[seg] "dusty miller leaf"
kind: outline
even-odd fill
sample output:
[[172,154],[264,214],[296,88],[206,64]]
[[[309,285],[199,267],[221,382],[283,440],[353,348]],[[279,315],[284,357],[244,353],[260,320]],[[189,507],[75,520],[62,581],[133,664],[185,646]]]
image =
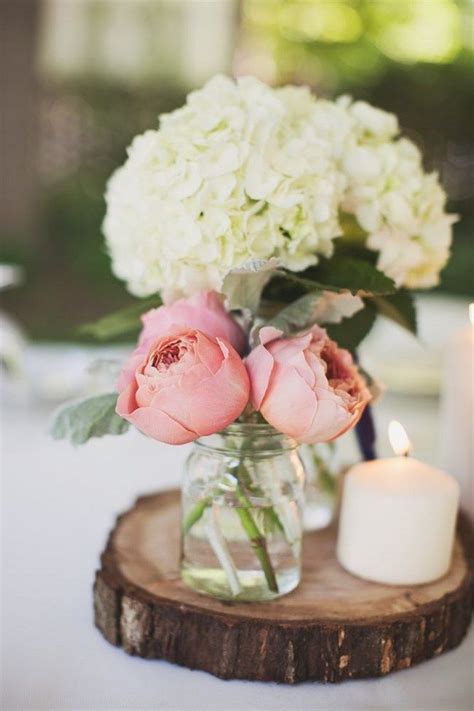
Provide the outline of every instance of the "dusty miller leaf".
[[222,291],[227,296],[227,304],[229,309],[248,309],[254,314],[257,310],[259,305],[262,292],[268,282],[275,273],[279,265],[279,260],[275,258],[267,260],[261,260],[257,259],[246,262],[239,267],[231,271],[225,278]]
[[82,444],[95,437],[101,437],[107,434],[119,435],[127,431],[130,424],[115,413],[117,398],[117,393],[109,393],[85,399],[63,407],[55,416],[52,424],[51,433],[55,439],[67,439],[74,444]]
[[320,302],[323,298],[323,291],[314,291],[298,299],[280,311],[274,318],[269,321],[267,325],[281,330],[284,334],[288,335],[295,331],[301,330],[315,323],[314,315]]
[[350,317],[363,308],[364,304],[361,299],[348,293],[338,294],[326,291],[314,291],[298,299],[282,310],[267,324],[281,330],[286,334],[308,328],[316,324],[340,323],[342,319]]

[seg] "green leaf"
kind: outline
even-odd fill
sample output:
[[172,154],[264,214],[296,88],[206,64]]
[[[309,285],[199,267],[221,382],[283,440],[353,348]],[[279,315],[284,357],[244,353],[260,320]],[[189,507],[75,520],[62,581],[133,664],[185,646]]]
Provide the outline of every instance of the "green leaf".
[[365,308],[355,314],[349,318],[343,319],[341,323],[327,325],[326,329],[330,337],[336,341],[340,346],[354,352],[359,345],[369,332],[374,324],[376,317],[376,309],[373,303],[369,302],[365,302]]
[[315,267],[311,267],[301,274],[284,271],[279,271],[278,275],[283,277],[305,291],[325,290],[340,293],[346,291],[359,296],[385,295],[394,293],[396,289],[394,281],[378,270],[372,265],[364,260],[351,257],[334,257],[329,260],[324,260]]
[[373,301],[379,313],[395,322],[415,335],[417,334],[417,327],[416,310],[414,300],[411,294],[404,290],[402,290],[393,295],[384,297],[378,296],[374,297]]
[[[323,290],[339,292],[342,290],[337,287],[321,283],[312,278],[301,276],[293,272],[279,270],[276,275],[276,277],[280,277],[300,288],[301,291],[306,292],[323,291]],[[272,290],[274,293],[275,289]]]
[[314,290],[300,287],[291,280],[291,272],[276,271],[264,289],[262,295],[262,300],[260,306],[260,312],[269,312],[273,317],[277,311],[285,305],[291,303],[305,294]]
[[117,398],[117,393],[108,393],[102,395],[89,398],[64,407],[56,415],[51,426],[51,434],[56,439],[67,439],[74,444],[82,444],[95,437],[101,437],[107,434],[119,435],[127,431],[130,424],[115,413]]
[[333,290],[348,290],[357,295],[361,296],[393,294],[397,289],[392,279],[387,276],[365,260],[351,257],[336,256],[328,260],[322,260],[320,264],[308,270],[311,277],[315,277],[319,283],[331,285]]
[[140,325],[140,316],[149,309],[160,306],[162,302],[158,295],[154,295],[146,299],[143,299],[130,306],[100,318],[98,321],[86,324],[79,327],[78,331],[81,335],[90,336],[98,340],[103,341],[138,332]]

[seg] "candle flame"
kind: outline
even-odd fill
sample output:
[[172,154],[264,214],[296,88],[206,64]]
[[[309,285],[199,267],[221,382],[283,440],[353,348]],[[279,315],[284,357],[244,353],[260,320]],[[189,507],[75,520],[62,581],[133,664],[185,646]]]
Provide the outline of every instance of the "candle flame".
[[388,434],[390,443],[395,453],[400,456],[407,456],[411,448],[411,444],[407,434],[403,426],[397,421],[393,420],[389,423]]
[[472,326],[474,326],[474,302],[469,304],[469,315],[470,321]]

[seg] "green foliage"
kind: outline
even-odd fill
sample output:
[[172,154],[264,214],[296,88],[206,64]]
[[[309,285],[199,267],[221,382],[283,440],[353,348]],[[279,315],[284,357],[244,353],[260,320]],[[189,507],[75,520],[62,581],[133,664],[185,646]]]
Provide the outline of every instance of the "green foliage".
[[[338,255],[329,260],[325,260],[319,265],[300,274],[279,271],[276,280],[265,290],[265,298],[288,305],[270,320],[269,324],[287,333],[309,327],[315,322],[313,317],[323,290],[338,292],[349,291],[364,298],[364,308],[349,318],[345,318],[338,324],[325,324],[329,335],[343,347],[354,352],[373,327],[378,312],[389,318],[416,335],[416,314],[412,296],[404,290],[396,292],[394,282],[379,271],[372,265],[359,258]],[[288,289],[288,283],[292,288]]]
[[328,324],[326,328],[330,337],[337,341],[340,346],[346,348],[354,353],[359,345],[372,329],[378,313],[392,320],[415,335],[417,334],[416,312],[413,297],[409,292],[402,290],[393,295],[381,296],[375,296],[365,299],[365,308],[351,317],[343,319],[340,324]]
[[376,315],[376,308],[370,300],[366,300],[364,309],[351,316],[353,317],[343,319],[339,324],[330,324],[326,326],[329,336],[337,342],[339,346],[345,348],[354,353],[358,346],[367,335],[375,323]]
[[268,326],[272,326],[282,331],[286,334],[290,334],[294,331],[302,330],[311,326],[316,322],[315,316],[319,302],[323,297],[323,291],[313,291],[290,303],[287,307],[282,309],[278,314],[268,321]]
[[140,316],[149,309],[157,307],[162,303],[161,298],[157,295],[152,296],[139,301],[130,306],[103,317],[92,323],[85,324],[79,327],[78,332],[82,335],[92,337],[100,341],[107,341],[125,335],[136,335],[140,328]]
[[76,402],[61,409],[54,419],[51,429],[52,436],[56,439],[67,439],[74,444],[82,444],[95,437],[101,437],[107,434],[119,435],[127,431],[130,424],[115,413],[117,398],[117,393],[109,393]]
[[393,294],[396,290],[393,280],[388,277],[373,266],[361,259],[340,256],[336,256],[329,260],[325,259],[315,267],[311,267],[300,274],[280,270],[279,274],[306,292],[321,290],[326,290],[338,293],[348,291],[355,295],[363,296],[384,295]]
[[324,284],[330,284],[334,290],[348,290],[357,295],[362,296],[391,294],[395,292],[396,288],[393,280],[364,260],[351,257],[335,256],[329,260],[322,260],[320,264],[309,270],[310,274],[315,273],[317,279]]
[[[394,294],[384,295],[375,295],[364,298],[364,308],[356,313],[351,317],[345,318],[338,324],[324,324],[328,334],[342,347],[354,352],[373,327],[378,314],[385,316],[416,335],[417,331],[415,303],[412,296],[409,292],[402,290]],[[291,303],[269,321],[269,325],[279,329],[288,334],[311,326],[315,321],[313,317],[321,296],[321,291],[314,290]]]

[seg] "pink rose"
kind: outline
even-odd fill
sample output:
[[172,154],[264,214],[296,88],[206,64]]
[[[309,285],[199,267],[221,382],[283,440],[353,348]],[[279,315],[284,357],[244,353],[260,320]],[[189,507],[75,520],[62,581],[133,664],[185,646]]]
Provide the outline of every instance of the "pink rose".
[[118,390],[122,389],[146,354],[151,343],[157,338],[170,332],[171,328],[195,328],[214,338],[220,338],[228,342],[242,355],[245,351],[247,341],[244,331],[225,309],[221,299],[216,292],[201,292],[189,298],[178,300],[171,304],[152,309],[142,315],[143,328],[140,334],[137,347],[130,358],[128,364],[123,370],[118,383]]
[[239,416],[247,405],[249,394],[249,379],[242,359],[230,344],[219,338],[211,338],[200,330],[180,327],[154,339],[147,347],[139,362],[134,353],[134,371],[127,363],[120,380],[116,412],[150,437],[171,444],[182,444],[222,430]]
[[325,329],[315,326],[307,333],[291,338],[281,338],[282,332],[272,327],[265,327],[260,330],[261,344],[252,351],[246,360],[251,383],[251,403],[273,427],[304,443],[326,442],[337,438],[357,423],[371,396],[349,352],[340,348],[327,335]]
[[227,340],[242,356],[246,346],[246,337],[242,328],[225,309],[222,300],[216,292],[201,292],[186,299],[181,299],[171,304],[150,310],[142,316],[143,328],[139,340],[139,346],[152,340],[161,334],[169,332],[171,326],[184,326],[197,329],[212,337]]

